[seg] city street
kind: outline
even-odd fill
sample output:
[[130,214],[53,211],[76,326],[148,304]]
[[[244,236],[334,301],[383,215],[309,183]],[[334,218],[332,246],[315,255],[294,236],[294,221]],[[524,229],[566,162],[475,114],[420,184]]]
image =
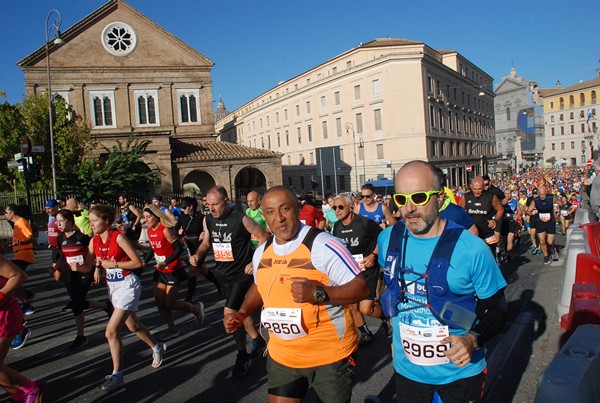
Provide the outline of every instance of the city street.
[[[109,394],[98,389],[104,377],[112,372],[111,360],[103,332],[107,315],[102,311],[90,311],[85,321],[89,345],[79,352],[71,352],[68,347],[75,337],[74,322],[71,311],[61,311],[67,300],[65,288],[50,278],[47,271],[51,253],[42,249],[36,253],[36,264],[29,268],[28,287],[37,294],[33,304],[38,312],[27,317],[32,336],[24,348],[8,353],[7,364],[33,378],[45,378],[50,386],[43,401],[54,402],[96,402],[111,401],[136,402],[265,402],[267,395],[264,357],[254,361],[247,376],[243,378],[231,378],[230,371],[235,359],[235,347],[231,336],[225,335],[221,321],[223,304],[213,286],[204,280],[200,281],[196,296],[205,303],[207,316],[202,328],[197,327],[191,314],[175,313],[176,321],[184,335],[169,342],[163,365],[158,369],[151,368],[151,351],[133,335],[124,335],[125,356],[124,363],[125,387]],[[533,402],[539,377],[558,350],[558,341],[561,333],[556,314],[556,302],[563,275],[562,261],[544,267],[541,256],[531,256],[528,250],[529,240],[524,236],[519,257],[501,267],[509,285],[506,292],[509,309],[509,323],[503,333],[488,345],[489,367],[486,402]],[[361,349],[358,358],[356,382],[352,402],[362,402],[367,395],[378,395],[382,402],[392,401],[394,393],[389,341],[383,337],[378,320],[369,320],[368,324],[376,335],[376,343]],[[155,333],[165,328],[153,301],[151,271],[146,269],[143,278],[143,291],[139,318]],[[106,299],[106,289],[102,286],[93,288],[89,295],[90,299]],[[559,235],[557,245],[564,246],[565,238]],[[319,401],[312,394],[306,401]],[[10,400],[4,393],[0,399],[5,402]]]

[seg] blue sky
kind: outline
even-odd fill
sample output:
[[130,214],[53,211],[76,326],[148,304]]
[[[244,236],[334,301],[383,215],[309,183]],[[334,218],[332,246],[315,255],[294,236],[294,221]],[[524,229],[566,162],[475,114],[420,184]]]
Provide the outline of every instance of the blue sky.
[[[600,66],[600,0],[591,0],[566,2],[557,0],[537,1],[471,1],[383,0],[379,1],[321,0],[286,1],[282,0],[170,0],[128,0],[129,4],[216,63],[213,69],[213,101],[222,96],[227,108],[231,111],[276,85],[358,45],[379,37],[396,37],[421,41],[436,49],[454,49],[494,77],[495,86],[509,72],[513,62],[518,74],[545,87],[553,87],[558,79],[565,86],[596,78],[596,68]],[[0,34],[3,39],[0,48],[0,90],[6,91],[8,102],[21,102],[24,91],[24,76],[15,63],[44,44],[46,15],[53,7],[61,11],[63,31],[106,2],[102,0],[3,0],[0,12]]]

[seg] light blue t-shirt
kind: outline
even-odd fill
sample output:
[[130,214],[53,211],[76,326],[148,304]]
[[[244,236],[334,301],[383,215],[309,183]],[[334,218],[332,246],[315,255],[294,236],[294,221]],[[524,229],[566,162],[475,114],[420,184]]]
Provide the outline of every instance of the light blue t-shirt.
[[[482,372],[486,366],[483,348],[476,350],[470,363],[461,369],[452,363],[429,366],[417,365],[409,361],[404,351],[403,343],[400,333],[400,323],[422,328],[440,324],[428,308],[424,308],[413,302],[398,303],[399,314],[392,318],[394,355],[393,362],[395,371],[412,380],[423,383],[436,385],[447,384],[456,380],[474,376]],[[456,294],[465,294],[474,293],[481,299],[489,298],[507,285],[497,265],[489,247],[478,237],[467,231],[463,231],[457,243],[450,262],[447,278],[451,291]],[[405,277],[407,284],[416,280],[416,285],[407,287],[413,293],[407,296],[424,304],[427,302],[424,278],[418,279],[425,271],[439,237],[429,238],[417,238],[408,233],[405,266],[407,270]],[[388,227],[378,236],[379,262],[382,267],[386,266],[388,248],[392,227]],[[450,329],[450,335],[465,334],[467,330]],[[406,308],[418,307],[414,309]]]

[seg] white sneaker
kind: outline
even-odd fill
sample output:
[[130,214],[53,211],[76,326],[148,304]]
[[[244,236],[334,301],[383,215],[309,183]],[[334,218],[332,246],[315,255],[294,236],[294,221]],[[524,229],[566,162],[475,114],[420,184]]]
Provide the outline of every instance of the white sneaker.
[[113,374],[112,374],[105,377],[106,381],[101,385],[101,389],[105,391],[112,391],[124,385],[124,378],[122,375],[120,376]]
[[152,357],[153,357],[152,366],[153,368],[157,368],[160,367],[163,361],[163,355],[167,348],[166,344],[162,342],[158,342],[159,349],[160,350],[156,351],[153,350]]
[[195,318],[195,320],[198,326],[202,326],[203,323],[205,318],[204,305],[202,302],[199,302],[195,304],[194,303],[192,313],[194,314]]

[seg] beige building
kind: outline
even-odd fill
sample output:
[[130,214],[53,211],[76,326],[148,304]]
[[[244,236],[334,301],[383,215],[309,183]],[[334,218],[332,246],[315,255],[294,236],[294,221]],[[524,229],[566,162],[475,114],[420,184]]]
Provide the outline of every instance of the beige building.
[[574,165],[583,165],[588,159],[599,158],[593,155],[593,150],[598,150],[600,143],[597,123],[598,95],[600,95],[600,70],[599,68],[595,79],[579,83],[568,87],[562,88],[559,81],[556,88],[548,89],[542,89],[538,92],[543,101],[545,126],[545,138],[544,161],[548,163],[552,161],[559,164]]
[[221,140],[253,147],[283,151],[283,183],[304,191],[316,189],[325,193],[359,189],[365,181],[381,178],[392,178],[399,167],[411,159],[419,159],[431,161],[447,172],[449,184],[463,184],[467,177],[467,164],[472,166],[472,174],[487,173],[495,161],[494,115],[492,78],[456,51],[436,50],[419,41],[385,38],[362,44],[274,87],[215,123]]
[[[95,137],[103,145],[109,148],[118,140],[124,141],[131,135],[152,141],[145,162],[150,168],[158,168],[163,173],[160,192],[185,192],[196,194],[203,192],[216,183],[229,188],[234,198],[252,189],[263,189],[281,182],[281,154],[272,151],[217,142],[214,127],[211,72],[214,63],[205,56],[189,46],[121,0],[114,0],[107,3],[62,33],[63,46],[49,45],[52,92],[61,96],[88,122]],[[48,87],[45,47],[41,47],[18,63],[25,74],[26,93],[42,94]]]

